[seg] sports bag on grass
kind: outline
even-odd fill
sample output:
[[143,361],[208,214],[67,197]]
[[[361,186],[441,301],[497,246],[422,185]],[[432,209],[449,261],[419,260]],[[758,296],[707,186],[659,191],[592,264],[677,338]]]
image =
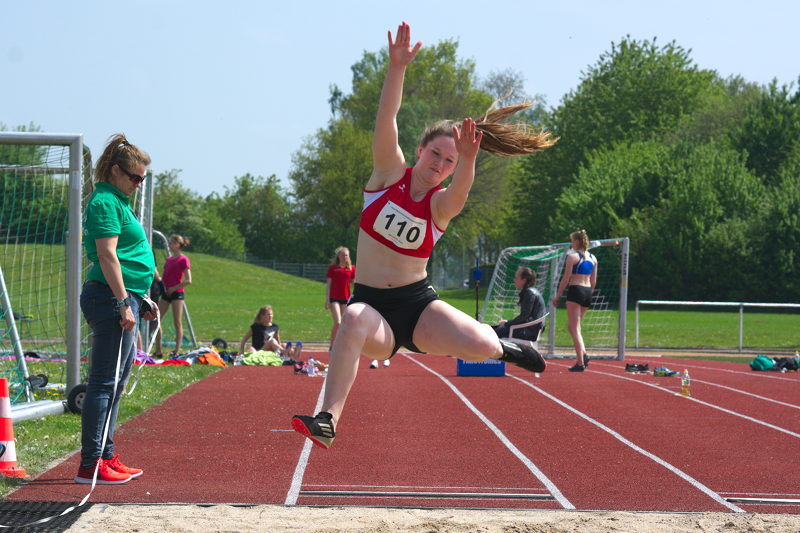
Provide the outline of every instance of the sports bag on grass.
[[775,365],[774,361],[770,358],[763,355],[758,355],[754,360],[750,362],[750,366],[752,370],[757,371],[764,371],[769,370]]

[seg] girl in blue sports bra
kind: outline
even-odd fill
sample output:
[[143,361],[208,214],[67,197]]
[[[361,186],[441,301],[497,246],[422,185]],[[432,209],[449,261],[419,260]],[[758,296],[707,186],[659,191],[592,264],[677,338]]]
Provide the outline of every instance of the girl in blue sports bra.
[[589,362],[581,332],[581,320],[591,304],[591,299],[596,283],[598,262],[594,255],[588,252],[589,239],[585,230],[571,233],[572,249],[565,262],[565,269],[556,295],[551,304],[556,307],[564,290],[568,287],[567,292],[568,329],[573,339],[577,361],[574,366],[568,369],[573,372],[582,372],[587,367]]

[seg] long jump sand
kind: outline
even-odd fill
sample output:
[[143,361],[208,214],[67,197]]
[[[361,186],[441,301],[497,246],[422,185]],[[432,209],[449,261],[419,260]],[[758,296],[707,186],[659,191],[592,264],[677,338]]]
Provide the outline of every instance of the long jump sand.
[[96,504],[79,518],[67,532],[109,532],[165,533],[194,532],[263,532],[278,533],[302,531],[308,533],[396,532],[427,533],[475,532],[486,533],[556,533],[579,532],[601,533],[620,532],[708,532],[795,533],[800,530],[800,515],[707,513],[646,513],[591,511],[582,512],[566,511],[431,510],[376,508],[321,508],[262,505],[243,507],[225,506]]

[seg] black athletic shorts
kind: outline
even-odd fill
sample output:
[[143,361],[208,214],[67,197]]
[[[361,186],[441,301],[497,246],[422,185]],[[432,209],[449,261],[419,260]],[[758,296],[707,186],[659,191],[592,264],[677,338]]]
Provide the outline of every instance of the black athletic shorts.
[[185,300],[185,293],[180,291],[175,291],[172,295],[168,295],[165,293],[161,295],[161,299],[165,301],[170,302],[177,300]]
[[426,280],[421,280],[412,284],[395,288],[381,289],[369,287],[358,283],[354,285],[354,291],[348,303],[350,305],[357,302],[366,303],[380,313],[387,322],[392,330],[395,340],[395,344],[392,351],[392,357],[402,345],[415,353],[424,353],[413,344],[413,333],[420,316],[429,303],[439,299],[438,294]]
[[591,307],[592,290],[590,286],[570,285],[567,291],[567,300],[578,304],[584,307]]
[[343,299],[339,299],[329,298],[329,303],[338,303],[342,305],[347,305],[348,301]]

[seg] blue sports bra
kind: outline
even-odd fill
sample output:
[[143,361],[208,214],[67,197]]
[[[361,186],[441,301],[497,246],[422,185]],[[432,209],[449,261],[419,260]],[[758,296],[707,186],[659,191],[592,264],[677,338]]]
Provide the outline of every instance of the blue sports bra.
[[590,259],[593,257],[591,253],[587,252],[585,257],[581,252],[576,252],[580,258],[580,259],[577,263],[573,265],[572,270],[572,274],[591,275],[594,269],[595,263]]

